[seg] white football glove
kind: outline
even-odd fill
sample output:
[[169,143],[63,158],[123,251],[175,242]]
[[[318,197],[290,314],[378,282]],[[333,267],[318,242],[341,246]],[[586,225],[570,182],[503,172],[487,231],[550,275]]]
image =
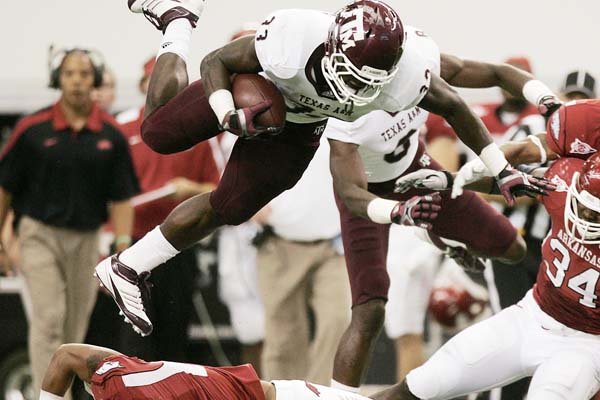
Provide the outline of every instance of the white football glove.
[[493,177],[492,173],[487,168],[483,162],[478,158],[477,158],[465,164],[457,173],[454,179],[451,196],[453,199],[462,195],[464,186],[479,180],[485,177]]
[[412,189],[427,189],[437,191],[451,189],[453,182],[453,176],[447,171],[441,171],[429,169],[421,169],[414,172],[402,176],[396,180],[394,192],[399,193],[404,193]]

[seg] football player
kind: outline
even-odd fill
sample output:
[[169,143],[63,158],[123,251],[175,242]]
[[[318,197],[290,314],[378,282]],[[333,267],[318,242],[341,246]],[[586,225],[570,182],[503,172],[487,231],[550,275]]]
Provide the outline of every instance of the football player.
[[[361,0],[344,7],[333,15],[314,10],[281,10],[268,16],[254,37],[240,38],[207,55],[201,63],[202,80],[188,85],[186,65],[192,29],[198,20],[203,4],[203,0],[128,0],[130,10],[143,14],[164,33],[148,92],[141,136],[149,146],[161,153],[181,151],[226,129],[239,136],[219,185],[212,193],[194,197],[179,205],[162,224],[121,254],[109,257],[97,266],[96,275],[112,294],[127,320],[143,335],[151,334],[152,326],[144,307],[147,294],[145,279],[151,270],[222,225],[235,225],[247,220],[279,193],[294,186],[312,158],[329,117],[352,121],[374,110],[383,110],[393,113],[418,106],[444,116],[466,144],[479,154],[498,180],[500,191],[511,201],[515,194],[541,191],[527,177],[510,166],[480,121],[448,84],[476,87],[499,85],[514,94],[522,95],[545,110],[557,107],[558,101],[549,89],[530,75],[509,66],[468,62],[452,57],[442,58],[442,78],[435,74],[416,39],[418,31],[405,29],[397,13],[382,1]],[[232,73],[265,73],[283,95],[287,104],[286,125],[280,135],[274,136],[280,128],[255,126],[254,117],[271,106],[268,99],[250,107],[236,109],[230,89]],[[437,214],[437,196],[417,197],[408,203],[378,199],[358,201],[366,214],[376,222],[418,223],[427,225]]]
[[250,364],[231,367],[213,367],[164,361],[146,362],[137,358],[127,356],[110,349],[84,344],[64,344],[56,351],[47,369],[43,382],[40,400],[62,400],[76,375],[85,383],[86,390],[97,400],[119,399],[126,400],[246,400],[369,400],[362,396],[298,380],[277,380],[269,382],[260,380]]
[[[409,110],[391,114],[384,111],[374,111],[352,122],[331,119],[324,131],[331,144],[331,170],[338,199],[346,261],[352,292],[352,321],[340,342],[336,356],[332,386],[357,391],[367,366],[372,345],[378,336],[385,319],[385,310],[390,282],[386,267],[390,221],[376,218],[370,208],[373,201],[408,204],[433,191],[417,190],[394,193],[395,181],[402,176],[423,168],[442,169],[426,152],[424,144],[419,140],[419,130],[426,120],[429,112],[416,106]],[[457,256],[459,264],[465,265],[464,254],[458,246],[466,246],[471,253],[490,258],[498,258],[507,263],[517,263],[525,254],[525,243],[509,220],[472,191],[452,200],[449,190],[440,194],[440,206],[437,217],[426,222],[421,218],[418,225],[430,228],[429,239],[444,251]],[[435,73],[439,72],[439,54],[431,39],[422,34],[413,38],[415,42],[425,42],[420,48],[430,50]],[[477,265],[483,270],[483,264],[475,257],[469,257],[470,267]]]
[[[491,318],[466,329],[450,340],[422,366],[410,372],[403,383],[378,399],[412,400],[417,399],[447,399],[504,385],[527,376],[533,376],[527,396],[527,400],[585,400],[591,398],[600,388],[600,320],[598,293],[600,274],[600,154],[594,153],[585,161],[581,158],[567,157],[559,159],[545,173],[546,178],[557,184],[557,190],[540,199],[550,215],[552,227],[542,246],[542,260],[535,285],[518,304],[505,309]],[[480,180],[474,185],[491,188],[490,181]]]

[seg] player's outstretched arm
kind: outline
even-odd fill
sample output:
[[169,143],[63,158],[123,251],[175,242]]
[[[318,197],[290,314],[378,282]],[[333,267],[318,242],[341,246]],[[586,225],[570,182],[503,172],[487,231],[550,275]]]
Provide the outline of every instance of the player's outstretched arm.
[[363,164],[358,151],[358,145],[329,139],[330,149],[330,168],[336,193],[341,197],[347,207],[353,214],[368,218],[368,214],[367,209],[370,202],[378,197],[368,191],[368,183]]
[[558,154],[551,150],[547,144],[546,137],[546,133],[540,133],[540,134],[528,136],[527,138],[517,141],[510,141],[503,144],[500,147],[509,162],[513,165],[536,163],[544,163],[558,158]]
[[367,218],[376,223],[385,224],[394,223],[402,225],[418,226],[427,229],[431,229],[433,220],[437,218],[440,208],[441,198],[438,193],[421,196],[415,196],[404,202],[380,198],[368,191],[368,183],[361,158],[358,152],[358,145],[329,139],[330,147],[330,167],[336,192],[342,199],[344,203],[353,214]]
[[496,179],[500,192],[511,207],[515,204],[515,196],[522,195],[534,196],[546,193],[530,181],[525,174],[512,168],[504,154],[493,142],[487,129],[479,118],[470,109],[459,95],[443,79],[433,74],[429,90],[419,105],[423,108],[444,117],[454,130],[462,141],[476,153],[487,168]]
[[429,90],[418,106],[444,117],[454,130],[462,141],[477,154],[481,154],[482,150],[493,142],[487,129],[480,119],[472,112],[468,106],[455,90],[447,83],[437,75],[433,74],[431,78],[431,82]]
[[470,60],[465,60],[452,55],[441,54],[441,77],[452,86],[471,88],[477,88],[500,87],[515,96],[525,98],[531,103],[537,106],[541,114],[547,116],[560,107],[561,103],[557,96],[544,84],[529,73],[525,71],[505,63],[496,64]]
[[64,396],[76,375],[83,381],[89,383],[99,363],[105,358],[114,355],[121,354],[113,350],[85,344],[65,344],[60,346],[54,354],[48,367],[42,383],[42,391],[40,396],[40,400],[55,400]]

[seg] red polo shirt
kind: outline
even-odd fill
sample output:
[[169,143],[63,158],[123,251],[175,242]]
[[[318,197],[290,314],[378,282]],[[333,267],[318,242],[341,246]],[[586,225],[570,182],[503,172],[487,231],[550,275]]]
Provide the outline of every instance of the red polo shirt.
[[[202,142],[186,151],[168,155],[162,155],[153,151],[143,142],[140,133],[143,116],[143,108],[123,112],[116,117],[128,140],[135,170],[140,182],[142,194],[162,187],[175,177],[184,177],[192,181],[200,183],[218,183],[219,175],[210,146],[208,142]],[[172,197],[161,198],[135,207],[135,214],[133,234],[133,238],[137,240],[164,220],[170,212],[178,203]]]

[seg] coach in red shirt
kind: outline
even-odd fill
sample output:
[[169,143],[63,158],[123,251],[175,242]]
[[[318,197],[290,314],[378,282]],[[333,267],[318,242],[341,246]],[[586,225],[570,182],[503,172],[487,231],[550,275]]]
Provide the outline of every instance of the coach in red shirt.
[[64,49],[52,56],[50,87],[61,90],[61,97],[57,103],[22,119],[17,125],[0,157],[0,229],[5,223],[10,206],[14,210],[21,255],[21,269],[32,300],[32,314],[29,327],[29,347],[35,391],[39,390],[44,372],[55,350],[64,342],[79,342],[83,340],[97,291],[97,284],[92,277],[93,268],[99,257],[98,236],[99,227],[110,217],[117,237],[130,237],[133,214],[129,199],[138,192],[138,185],[125,139],[111,116],[99,108],[91,99],[90,92],[101,84],[102,66],[89,50],[83,49]]
[[[162,222],[166,217],[180,202],[198,194],[213,190],[219,179],[219,173],[215,163],[209,141],[202,142],[187,151],[169,155],[161,155],[150,149],[142,140],[140,135],[144,107],[122,112],[116,117],[128,141],[136,173],[140,183],[142,194],[133,199],[135,213],[133,233],[133,241],[137,240]],[[164,359],[185,361],[185,350],[187,342],[187,329],[192,312],[192,296],[194,277],[197,270],[196,257],[193,249],[188,249],[166,263],[173,264],[170,268],[162,266],[150,278],[154,285],[152,292],[152,299],[155,327],[152,335],[144,338],[134,333],[129,326],[122,325],[121,333],[121,348],[139,357],[150,360]],[[144,64],[144,72],[140,82],[140,89],[145,95],[155,60],[151,59]]]

